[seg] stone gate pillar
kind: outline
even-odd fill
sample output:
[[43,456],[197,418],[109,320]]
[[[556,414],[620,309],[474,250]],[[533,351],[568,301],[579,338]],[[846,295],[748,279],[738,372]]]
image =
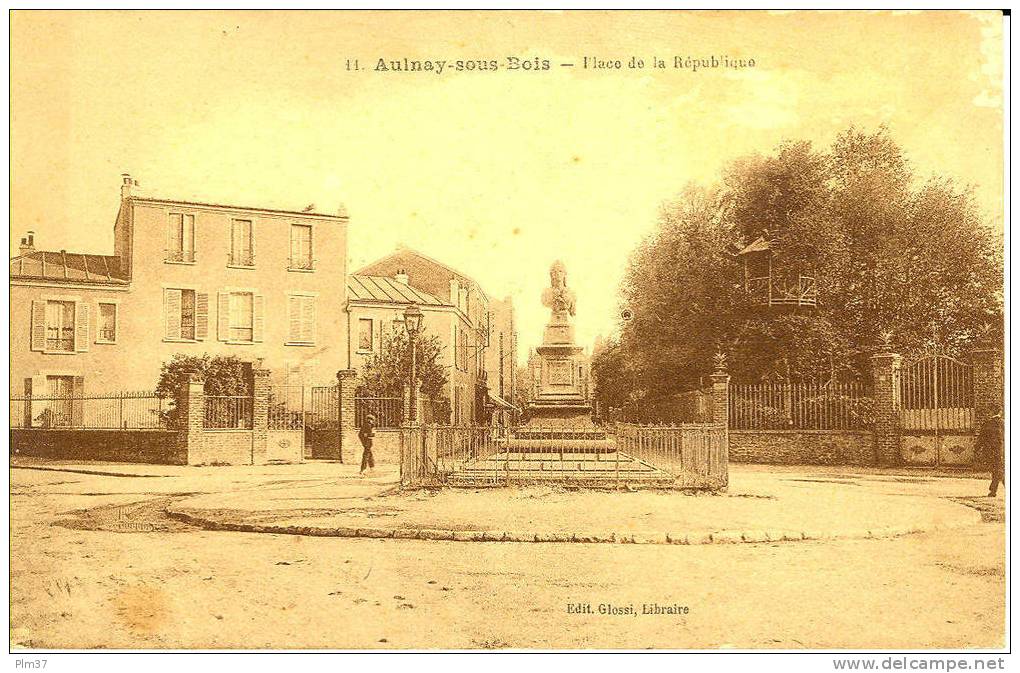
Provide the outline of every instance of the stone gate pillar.
[[262,367],[260,363],[252,366],[251,371],[252,415],[252,441],[251,464],[258,465],[266,463],[268,442],[268,423],[270,380],[270,370]]
[[718,476],[718,486],[722,488],[728,487],[728,458],[729,436],[729,387],[730,375],[721,365],[710,377],[712,384],[712,421],[721,433],[721,454],[719,458],[720,472]]
[[730,375],[724,370],[718,370],[709,376],[712,381],[712,422],[725,428],[728,430],[729,422],[728,412],[729,408],[729,387]]
[[338,457],[339,462],[344,463],[344,448],[347,438],[355,436],[356,430],[355,405],[356,370],[347,369],[338,371],[336,375],[338,389],[337,393]]
[[892,466],[901,462],[901,442],[898,401],[900,368],[902,363],[901,355],[887,351],[871,356],[874,400],[874,417],[875,463],[881,466]]
[[191,456],[201,456],[205,413],[204,377],[197,372],[187,372],[185,376],[185,381],[177,392],[175,407],[177,414],[178,441],[176,462],[180,464],[192,464]]
[[970,354],[970,360],[973,366],[974,418],[974,430],[979,431],[985,421],[996,413],[1004,410],[1004,381],[1003,354],[1001,350],[993,348],[973,350]]

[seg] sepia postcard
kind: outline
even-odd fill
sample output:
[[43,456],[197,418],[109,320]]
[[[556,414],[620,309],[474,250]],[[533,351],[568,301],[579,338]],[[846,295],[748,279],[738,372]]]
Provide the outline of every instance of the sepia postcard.
[[[10,670],[41,669],[63,652],[419,651],[670,651],[763,653],[828,652],[834,669],[1004,670],[1008,651],[1008,414],[1006,167],[1008,10],[295,11],[10,11],[9,558]],[[65,660],[102,671],[138,662]]]

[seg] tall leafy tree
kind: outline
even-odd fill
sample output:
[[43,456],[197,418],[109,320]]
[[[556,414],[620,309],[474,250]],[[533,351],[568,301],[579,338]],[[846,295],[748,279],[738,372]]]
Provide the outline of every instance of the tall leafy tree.
[[[983,340],[1002,343],[1003,242],[985,223],[971,191],[939,176],[918,184],[902,151],[885,128],[869,134],[852,128],[840,134],[829,148],[820,151],[807,142],[783,142],[773,154],[734,160],[711,189],[688,187],[679,197],[664,204],[657,227],[632,254],[621,290],[621,301],[633,312],[633,320],[621,325],[618,340],[593,360],[593,374],[607,402],[673,393],[697,384],[717,350],[728,353],[730,371],[741,380],[821,379],[867,372],[869,357],[886,337],[907,356],[935,344],[955,355]],[[730,254],[760,236],[771,242],[774,275],[813,275],[818,281],[819,297],[816,309],[772,309],[752,303],[744,292],[741,263]]]

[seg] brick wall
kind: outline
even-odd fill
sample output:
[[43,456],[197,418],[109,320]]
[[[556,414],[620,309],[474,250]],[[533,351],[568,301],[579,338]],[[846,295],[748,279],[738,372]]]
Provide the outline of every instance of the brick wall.
[[260,464],[253,461],[253,432],[249,430],[206,430],[199,434],[198,441],[193,442],[188,446],[187,459],[187,465],[207,465],[218,464],[243,465]]
[[[399,465],[399,456],[400,446],[399,429],[380,430],[376,429],[373,444],[373,457],[377,465],[388,464]],[[362,447],[356,430],[349,430],[344,436],[344,463],[359,465],[362,457]]]
[[162,464],[187,464],[186,454],[181,451],[176,432],[157,430],[63,430],[41,429],[12,429],[10,436],[10,455],[31,456],[67,460],[84,460]]
[[875,435],[869,431],[817,431],[761,430],[729,430],[729,459],[734,462],[777,464],[856,465],[873,465],[875,461]]

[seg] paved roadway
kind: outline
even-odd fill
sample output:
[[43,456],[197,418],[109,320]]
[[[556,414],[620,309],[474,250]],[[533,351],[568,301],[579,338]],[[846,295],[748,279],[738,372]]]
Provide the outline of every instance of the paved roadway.
[[[352,500],[374,495],[393,475],[361,481],[334,464],[272,468],[148,468],[149,477],[114,477],[70,471],[11,470],[12,542],[12,645],[47,648],[592,648],[919,648],[998,647],[1004,643],[1005,582],[1002,498],[963,500],[983,512],[984,522],[967,527],[890,539],[699,546],[481,543],[330,538],[204,531],[161,518],[166,504],[205,493],[277,490],[290,501],[299,501],[302,488],[314,490],[344,474]],[[856,481],[860,489],[887,488],[889,482],[846,475],[846,470],[734,467],[734,484],[770,475],[817,481]],[[900,479],[905,493],[937,502],[985,487],[978,479],[933,479],[916,472]],[[639,614],[647,608],[682,606],[687,614]],[[141,469],[107,466],[106,472],[143,473]]]

